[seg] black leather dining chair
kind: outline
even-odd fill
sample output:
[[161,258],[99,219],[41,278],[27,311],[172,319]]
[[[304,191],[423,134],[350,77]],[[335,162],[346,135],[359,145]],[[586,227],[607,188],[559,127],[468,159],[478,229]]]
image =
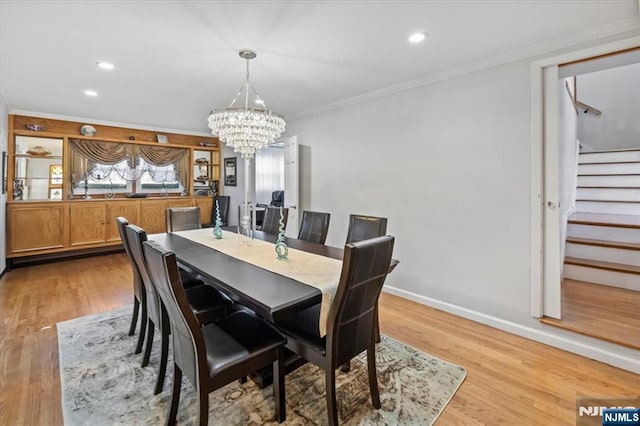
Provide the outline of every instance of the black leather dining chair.
[[[314,364],[325,370],[326,384],[326,399],[329,425],[338,425],[335,382],[335,370],[362,352],[367,351],[368,376],[372,403],[375,408],[380,408],[380,402],[375,361],[375,315],[378,299],[391,262],[395,237],[383,236],[346,245],[340,280],[334,299],[330,307],[327,324],[327,335],[322,338],[318,337],[317,321],[309,321],[310,316],[303,317],[295,314],[278,323],[278,327],[288,338],[287,348]],[[315,308],[319,316],[319,304]],[[312,313],[312,308],[305,313]]]
[[[170,208],[166,209],[166,220],[167,232],[174,232],[197,229],[201,228],[200,213],[199,207],[180,207],[176,208]],[[187,288],[202,285],[202,281],[193,275],[181,268],[180,270],[181,279],[184,287]]]
[[220,218],[222,222],[222,226],[228,226],[228,218],[230,202],[230,196],[217,195],[213,197],[214,199],[213,205],[211,213],[211,226],[215,226],[216,218],[216,202],[219,208],[220,214]]
[[387,226],[387,218],[354,214],[351,214],[349,218],[349,222],[346,243],[347,244],[385,235]]
[[298,239],[315,243],[324,244],[327,237],[330,219],[330,213],[308,211],[304,211],[302,217],[302,221],[298,236]]
[[283,353],[286,340],[273,326],[245,311],[237,311],[216,322],[200,327],[196,318],[190,308],[178,274],[175,254],[156,243],[149,241],[144,243],[144,251],[148,260],[151,277],[157,285],[159,295],[166,308],[172,332],[172,342],[174,357],[174,373],[171,400],[167,423],[173,426],[176,422],[183,373],[198,392],[198,425],[207,425],[209,408],[208,394],[261,368],[273,365],[274,375],[274,392],[276,418],[280,423],[286,419]]
[[200,211],[200,207],[175,207],[166,209],[166,222],[167,232],[173,232],[197,229],[201,228]]
[[[267,207],[265,213],[261,231],[272,234],[278,234],[280,225],[279,223],[280,219],[280,208],[274,207]],[[284,227],[286,229],[288,217],[288,208],[282,208]]]
[[135,332],[139,311],[141,312],[140,330],[136,347],[135,354],[141,353],[146,333],[147,314],[146,295],[140,272],[131,252],[126,234],[126,228],[129,223],[127,219],[123,217],[116,217],[119,235],[132,269],[133,279],[134,298],[132,319],[128,335],[132,336]]
[[[150,276],[148,264],[143,251],[143,244],[147,239],[147,234],[143,229],[129,224],[126,228],[126,237],[133,257],[139,269],[146,294],[146,302],[148,315],[146,324],[147,330],[145,350],[142,361],[142,367],[146,367],[149,361],[153,343],[154,330],[157,327],[161,333],[161,351],[160,364],[154,394],[161,392],[163,386],[168,356],[168,337],[170,330],[163,307],[157,292],[157,286]],[[205,285],[198,285],[185,290],[186,297],[190,308],[194,313],[200,324],[206,324],[225,316],[231,306],[231,302],[212,287]]]
[[[349,224],[346,242],[347,244],[385,235],[386,235],[387,222],[387,218],[381,217],[353,214],[351,214],[349,218]],[[380,342],[379,322],[378,317],[378,311],[376,306],[375,314],[376,334],[376,342]],[[398,265],[396,260],[394,265],[390,265],[389,273]],[[345,364],[344,371],[348,370],[349,366]]]

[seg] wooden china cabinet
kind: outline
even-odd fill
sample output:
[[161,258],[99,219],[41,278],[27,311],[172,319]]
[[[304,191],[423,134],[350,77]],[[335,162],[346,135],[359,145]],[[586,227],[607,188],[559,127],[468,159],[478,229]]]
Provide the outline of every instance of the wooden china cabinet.
[[[121,248],[115,217],[122,216],[151,233],[166,232],[165,210],[170,207],[200,206],[202,224],[210,221],[214,193],[220,194],[220,145],[217,138],[125,128],[17,115],[10,115],[7,182],[7,256],[11,264],[88,252],[108,251]],[[126,173],[137,175],[132,178],[124,175],[117,165],[104,165],[82,179],[74,175],[70,140],[118,144],[133,152],[157,148],[180,150],[184,163],[189,165],[179,172],[176,166],[132,168]],[[158,133],[168,138],[168,143],[158,144]],[[136,158],[135,167],[139,167],[140,160]]]

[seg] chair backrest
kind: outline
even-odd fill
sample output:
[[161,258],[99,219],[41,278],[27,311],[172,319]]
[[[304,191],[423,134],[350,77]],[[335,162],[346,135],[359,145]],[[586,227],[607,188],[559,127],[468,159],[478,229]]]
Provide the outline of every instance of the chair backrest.
[[[279,223],[280,219],[280,207],[267,207],[265,213],[261,230],[264,232],[272,234],[278,234],[280,225]],[[288,217],[288,208],[282,208],[284,226],[286,230],[286,228]]]
[[387,222],[387,218],[361,215],[351,214],[349,220],[349,224],[346,242],[348,244],[368,239],[386,235]]
[[328,213],[308,211],[303,212],[301,227],[298,235],[298,239],[311,242],[323,244],[325,243],[328,231],[330,219],[330,214]]
[[284,207],[284,191],[282,190],[272,191],[272,200],[270,204],[271,207]]
[[228,218],[230,202],[230,196],[216,195],[218,196],[214,196],[214,201],[211,213],[211,224],[215,226],[216,216],[216,203],[218,203],[220,213],[220,217],[222,222],[222,226],[228,226]]
[[121,240],[127,256],[131,265],[133,275],[134,283],[134,293],[136,298],[140,301],[145,297],[144,287],[142,281],[139,269],[135,260],[132,255],[131,251],[126,234],[126,228],[128,224],[128,220],[123,217],[116,217],[119,235]]
[[174,232],[201,228],[200,213],[199,207],[175,207],[166,209],[166,216],[167,232]]
[[156,288],[150,276],[146,259],[143,252],[143,244],[147,239],[147,235],[145,230],[135,225],[128,225],[126,228],[126,238],[133,258],[140,272],[141,279],[147,296],[147,312],[149,316],[156,325],[160,327],[161,313],[161,309]]
[[392,257],[394,242],[394,236],[383,236],[346,245],[341,276],[334,300],[329,310],[326,347],[327,355],[335,368],[343,364],[375,343],[375,310],[381,290],[385,280]]
[[144,252],[148,262],[150,275],[156,285],[160,299],[164,305],[170,322],[174,361],[196,388],[208,374],[205,342],[198,321],[189,304],[181,282],[175,255],[156,242],[146,241],[144,245]]

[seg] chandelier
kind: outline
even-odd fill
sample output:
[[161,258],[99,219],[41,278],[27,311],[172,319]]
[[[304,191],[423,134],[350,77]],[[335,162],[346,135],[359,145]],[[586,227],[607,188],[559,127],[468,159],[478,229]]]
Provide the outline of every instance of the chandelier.
[[[213,135],[217,137],[228,146],[232,148],[244,158],[252,159],[256,152],[273,143],[283,132],[286,124],[282,116],[267,109],[264,101],[258,94],[250,83],[249,75],[249,60],[256,58],[256,53],[248,49],[239,50],[239,56],[246,60],[246,80],[229,106],[225,109],[213,110],[208,119],[208,125]],[[244,99],[244,106],[236,105],[236,102],[241,103]]]

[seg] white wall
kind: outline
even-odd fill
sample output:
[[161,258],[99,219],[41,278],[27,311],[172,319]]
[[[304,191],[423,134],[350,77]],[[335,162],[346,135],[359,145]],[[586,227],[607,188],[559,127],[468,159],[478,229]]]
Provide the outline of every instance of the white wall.
[[300,141],[311,148],[308,176],[311,194],[306,207],[312,210],[326,211],[332,214],[327,244],[338,247],[344,244],[349,213],[360,213],[388,217],[388,234],[396,236],[394,256],[402,262],[387,279],[385,286],[389,291],[517,333],[608,361],[611,352],[625,359],[638,359],[639,352],[542,325],[530,315],[531,183],[531,93],[530,60],[524,60],[469,74],[337,109],[288,121],[287,135],[297,135]]
[[578,100],[602,111],[601,115],[581,111],[578,121],[578,136],[581,142],[596,150],[604,150],[634,148],[640,148],[640,82],[640,64],[635,64],[582,75],[578,75]]
[[[6,269],[6,210],[7,194],[1,194],[0,190],[0,274]],[[8,148],[7,144],[8,132],[8,108],[3,98],[0,95],[0,156],[2,152],[7,152]],[[2,176],[0,176],[0,184],[2,184]]]
[[558,89],[559,111],[558,129],[559,131],[558,139],[559,149],[559,166],[560,170],[559,181],[559,204],[560,236],[561,248],[560,252],[561,266],[563,263],[564,255],[564,251],[566,243],[567,225],[568,217],[575,211],[575,206],[577,179],[578,146],[577,143],[577,114],[571,96],[567,90],[566,83],[569,83],[569,87],[573,87],[573,78],[559,79]]
[[330,212],[332,216],[327,244],[337,246],[344,245],[349,213],[358,213],[389,217],[388,233],[397,237],[394,256],[402,263],[386,281],[389,285],[513,320],[524,321],[529,319],[530,183],[530,98],[529,63],[522,61],[399,93],[310,117],[289,122],[287,134],[297,134],[301,142],[311,147],[311,201],[308,209]]

